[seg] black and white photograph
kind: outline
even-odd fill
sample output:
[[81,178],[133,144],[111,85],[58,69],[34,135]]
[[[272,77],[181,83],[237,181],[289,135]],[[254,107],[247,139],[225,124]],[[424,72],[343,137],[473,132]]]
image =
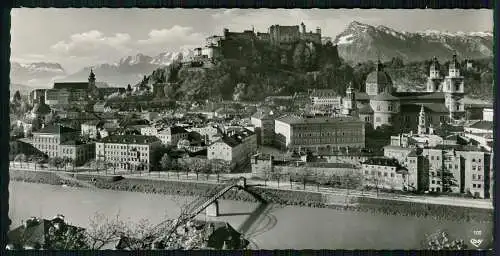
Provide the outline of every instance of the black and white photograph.
[[494,150],[494,49],[492,9],[92,9],[16,8],[11,10],[9,176],[9,225],[7,250],[272,250],[276,249],[415,250],[488,250],[494,247]]

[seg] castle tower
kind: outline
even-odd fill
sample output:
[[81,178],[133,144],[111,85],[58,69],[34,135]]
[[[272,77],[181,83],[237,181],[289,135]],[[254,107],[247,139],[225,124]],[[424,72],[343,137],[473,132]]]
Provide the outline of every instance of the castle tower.
[[343,106],[343,113],[341,114],[348,115],[353,115],[355,114],[356,106],[355,93],[352,86],[352,82],[350,82],[348,87],[346,91],[346,95]]
[[421,109],[419,115],[418,133],[420,135],[426,134],[426,119],[424,107],[422,104]]
[[302,21],[301,25],[301,29],[303,34],[306,34],[306,27],[304,23]]

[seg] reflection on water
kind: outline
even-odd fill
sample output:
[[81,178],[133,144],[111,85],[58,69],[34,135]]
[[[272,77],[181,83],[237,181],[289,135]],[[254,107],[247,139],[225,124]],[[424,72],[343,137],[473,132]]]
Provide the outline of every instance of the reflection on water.
[[[430,219],[418,219],[413,217],[374,215],[367,213],[337,211],[339,210],[298,207],[280,207],[265,204],[235,201],[220,201],[221,216],[217,218],[206,217],[203,213],[197,217],[203,219],[215,219],[227,221],[238,230],[243,231],[255,247],[262,249],[393,249],[406,249],[419,248],[426,234],[440,229],[445,230],[453,237],[461,237],[469,241],[468,235],[472,229],[481,229],[484,234],[492,234],[492,223],[488,224],[461,223],[448,221],[444,222]],[[109,215],[119,214],[124,219],[136,220],[147,218],[152,223],[158,223],[166,217],[176,217],[180,211],[179,206],[195,198],[105,190],[94,190],[29,183],[10,182],[10,216],[14,226],[21,225],[21,221],[34,215],[45,217],[51,217],[59,213],[64,214],[69,222],[84,227],[89,225],[89,219],[97,212]]]

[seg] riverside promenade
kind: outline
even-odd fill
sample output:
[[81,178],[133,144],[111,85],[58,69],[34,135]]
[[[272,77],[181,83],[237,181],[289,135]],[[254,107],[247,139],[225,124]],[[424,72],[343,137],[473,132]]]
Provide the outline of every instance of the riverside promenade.
[[493,209],[493,204],[491,200],[485,199],[477,199],[446,196],[431,196],[421,195],[399,194],[383,192],[365,191],[350,189],[335,188],[313,185],[309,184],[305,186],[298,182],[293,182],[285,181],[281,182],[273,181],[251,180],[251,173],[210,175],[179,172],[160,172],[132,173],[125,171],[98,171],[81,168],[77,168],[73,171],[70,167],[66,170],[62,169],[56,170],[52,168],[34,168],[33,164],[23,163],[11,163],[10,170],[38,171],[51,172],[56,173],[59,178],[73,182],[76,182],[85,187],[94,188],[92,184],[75,178],[75,175],[81,174],[105,176],[115,175],[119,175],[125,178],[129,178],[149,180],[161,180],[170,181],[193,182],[215,184],[219,183],[242,176],[247,178],[247,184],[251,186],[259,186],[271,189],[276,189],[286,191],[299,191],[312,192],[340,196],[344,196],[347,203],[350,198],[361,198],[359,197],[410,202],[427,204],[444,205],[488,209]]

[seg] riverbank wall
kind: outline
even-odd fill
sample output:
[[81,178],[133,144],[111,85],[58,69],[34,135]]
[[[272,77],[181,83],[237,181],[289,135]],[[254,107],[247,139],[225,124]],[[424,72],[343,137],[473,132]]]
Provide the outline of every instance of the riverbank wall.
[[[282,190],[257,186],[247,188],[252,192],[257,194],[268,202],[283,205],[291,205],[308,207],[329,208],[340,210],[369,212],[375,214],[407,216],[469,222],[493,222],[493,211],[488,209],[472,208],[456,206],[429,204],[374,198],[349,198],[349,203],[345,204],[345,196],[339,195],[327,195],[318,192]],[[209,191],[219,184],[195,182],[130,178],[115,181],[103,176],[83,174],[79,174],[74,178],[85,181],[92,181],[96,188],[122,191],[199,197],[205,196]],[[53,185],[79,186],[77,183],[65,180],[51,172],[38,171],[10,170],[10,180],[37,183],[43,183]],[[233,189],[227,192],[221,199],[226,200],[235,200],[257,202],[255,198],[245,191]]]

